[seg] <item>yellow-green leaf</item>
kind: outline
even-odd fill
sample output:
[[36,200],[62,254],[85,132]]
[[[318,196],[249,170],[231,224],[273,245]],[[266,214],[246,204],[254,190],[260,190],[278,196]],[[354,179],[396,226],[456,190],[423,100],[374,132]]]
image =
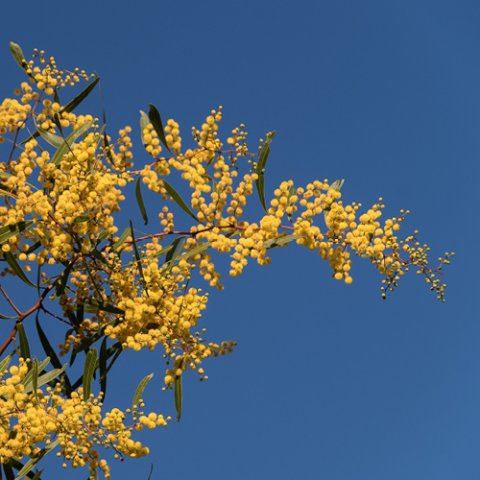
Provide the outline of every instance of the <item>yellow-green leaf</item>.
[[146,387],[149,382],[150,382],[154,375],[155,374],[151,373],[143,378],[139,383],[134,394],[132,405],[132,408],[135,408],[136,406],[143,397],[143,394]]

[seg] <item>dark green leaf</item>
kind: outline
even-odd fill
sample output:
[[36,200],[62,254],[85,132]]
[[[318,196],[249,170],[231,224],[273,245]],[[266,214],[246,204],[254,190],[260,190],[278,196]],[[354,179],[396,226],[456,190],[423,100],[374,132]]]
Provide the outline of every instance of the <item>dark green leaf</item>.
[[182,412],[183,399],[182,394],[182,376],[176,376],[174,384],[174,390],[175,406],[177,415],[176,418],[177,418],[177,422],[180,421],[181,416]]
[[28,339],[22,322],[17,322],[16,327],[19,339],[20,355],[24,360],[27,360],[31,358],[30,349]]
[[59,278],[59,282],[57,283],[56,290],[56,296],[58,297],[62,295],[64,293],[68,279],[68,278],[73,267],[75,262],[73,259],[67,266],[60,276],[57,278]]
[[163,180],[163,185],[170,196],[184,211],[197,221],[198,221],[197,217],[195,215],[172,186],[165,180]]
[[170,247],[171,247],[171,250],[169,250],[165,258],[165,262],[169,262],[176,257],[175,253],[176,254],[181,241],[186,237],[180,237],[176,238],[172,243]]
[[94,249],[91,253],[93,257],[102,262],[103,264],[108,265],[109,265],[108,261],[106,259],[98,250]]
[[0,315],[0,319],[5,320],[12,320],[17,318],[17,316],[9,316],[1,314]]
[[6,480],[15,480],[15,476],[13,472],[13,468],[11,465],[11,464],[4,463],[3,465],[3,469],[5,474]]
[[93,298],[86,304],[92,306],[95,310],[99,310],[104,311],[110,313],[122,315],[126,312],[125,311],[118,308],[113,305],[101,303],[97,300]]
[[81,92],[69,102],[61,109],[61,113],[66,112],[70,112],[74,110],[90,93],[95,87],[100,80],[100,77],[97,77]]
[[[53,367],[60,369],[63,367],[55,351],[49,342],[48,338],[43,330],[39,321],[38,316],[36,319],[36,325],[38,336],[42,345],[43,349],[45,353],[51,360]],[[68,395],[72,391],[71,384],[68,375],[65,373],[63,376],[65,387]]]
[[155,374],[151,373],[143,378],[139,383],[134,394],[132,405],[132,408],[135,408],[139,402],[143,397],[143,394],[146,387],[149,382],[150,382],[154,375]]
[[148,292],[142,266],[141,260],[135,239],[132,220],[131,222],[130,220],[130,226],[132,241],[136,261],[139,272],[140,278],[143,286],[148,296]]
[[91,390],[91,385],[93,377],[95,370],[97,359],[97,351],[94,347],[87,352],[85,363],[83,377],[83,397],[86,402],[90,398]]
[[148,223],[148,218],[143,198],[141,190],[141,178],[139,177],[136,182],[136,199],[145,225],[149,224]]
[[167,143],[162,122],[161,117],[159,112],[155,106],[149,103],[149,111],[148,116],[155,130],[158,135],[161,142],[165,147],[167,151],[171,153]]

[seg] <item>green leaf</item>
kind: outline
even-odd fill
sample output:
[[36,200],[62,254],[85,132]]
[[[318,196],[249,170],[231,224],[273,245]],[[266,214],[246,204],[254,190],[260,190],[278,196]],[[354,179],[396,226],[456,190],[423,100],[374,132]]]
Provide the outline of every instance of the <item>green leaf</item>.
[[27,284],[33,287],[35,287],[35,285],[29,280],[13,255],[9,252],[4,252],[4,257],[7,262],[17,276],[23,281]]
[[73,267],[75,262],[73,259],[67,266],[60,276],[58,278],[61,280],[57,283],[56,290],[56,296],[58,297],[62,295],[64,293],[68,279],[68,278]]
[[112,248],[113,250],[117,250],[126,240],[130,234],[131,231],[130,228],[126,228],[121,235],[118,240],[113,243]]
[[135,239],[132,220],[131,222],[130,220],[130,226],[132,241],[136,261],[139,272],[140,278],[143,286],[148,296],[148,292],[141,262],[141,260]]
[[108,266],[109,264],[109,263],[103,255],[97,249],[93,249],[91,252],[92,256],[104,264]]
[[34,357],[32,364],[31,373],[32,371],[32,386],[35,397],[37,397],[38,381],[38,374],[39,372],[37,359],[35,358]]
[[2,373],[9,367],[11,359],[11,355],[9,355],[0,361],[0,374]]
[[176,376],[174,384],[174,390],[175,406],[177,415],[176,418],[177,418],[177,422],[179,422],[181,417],[182,411],[183,398],[182,395],[182,376]]
[[100,80],[100,77],[96,77],[87,87],[69,102],[61,109],[60,113],[66,112],[70,112],[74,110],[90,93],[95,87]]
[[141,137],[143,145],[146,146],[146,143],[144,139],[144,135],[143,132],[146,127],[151,123],[147,115],[144,111],[140,110],[140,123]]
[[181,241],[184,240],[185,237],[182,236],[175,239],[170,246],[171,248],[167,253],[165,258],[165,262],[169,262],[174,259],[177,255],[176,254]]
[[167,143],[162,122],[161,117],[159,112],[155,106],[149,103],[149,111],[148,116],[155,130],[158,135],[161,142],[169,153],[171,153]]
[[149,382],[150,382],[154,375],[155,374],[151,373],[143,378],[139,383],[134,394],[132,405],[132,408],[135,408],[136,406],[143,397],[143,394],[146,387]]
[[140,177],[138,177],[136,183],[136,198],[142,217],[144,221],[144,225],[148,225],[148,218],[141,190],[141,181]]
[[[32,391],[34,391],[34,375],[33,368],[30,368],[30,369],[25,376],[22,381],[22,383],[24,386]],[[48,366],[50,362],[50,358],[48,357],[38,364],[37,362],[37,376],[36,383],[38,389],[38,375]],[[33,367],[33,362],[32,365]]]
[[58,148],[59,147],[63,144],[64,140],[61,136],[56,135],[44,129],[37,125],[36,126],[36,130],[45,141],[54,147]]
[[13,472],[13,468],[11,464],[5,463],[3,464],[3,468],[6,478],[6,480],[16,480]]
[[[29,461],[25,463],[24,467],[20,470],[14,480],[21,480],[30,473],[33,468],[38,464],[41,459],[51,451],[57,447],[59,443],[59,439],[57,439],[51,443],[46,447],[41,450],[39,454],[35,457],[30,459]],[[39,480],[41,475],[42,471],[40,471],[35,473],[31,480]]]
[[63,157],[67,152],[71,151],[71,147],[78,138],[85,133],[90,129],[92,125],[92,121],[88,121],[80,126],[75,130],[68,135],[63,141],[62,145],[58,148],[53,157],[52,161],[55,165],[59,166]]
[[[54,369],[48,372],[43,375],[39,376],[38,381],[38,385],[36,386],[40,387],[50,382],[58,377],[62,374],[65,369],[67,365],[65,364],[62,368],[58,369]],[[29,384],[25,386],[25,393],[29,393],[33,391],[33,386],[30,382]]]
[[[53,367],[60,369],[63,367],[55,351],[51,345],[44,331],[41,326],[38,316],[36,319],[36,325],[38,336],[42,345],[44,351],[47,356],[51,361]],[[72,390],[70,381],[68,375],[64,373],[63,377],[67,394],[68,395]],[[38,371],[41,372],[44,367]]]
[[99,373],[100,389],[104,394],[104,399],[106,394],[107,384],[107,364],[108,356],[107,341],[107,337],[104,337],[100,348],[99,359]]
[[163,185],[170,196],[183,210],[198,222],[198,220],[194,213],[191,210],[172,186],[165,180],[163,180]]
[[265,249],[273,248],[287,245],[291,242],[296,240],[301,237],[300,236],[300,235],[294,234],[292,234],[288,235],[282,235],[273,239],[268,240],[264,244]]
[[20,356],[25,360],[27,360],[31,358],[30,349],[28,339],[22,322],[17,322],[16,327],[19,339],[20,352]]
[[24,70],[26,70],[28,65],[20,45],[12,41],[11,41],[9,45],[10,51],[17,64]]
[[96,366],[97,358],[97,351],[94,347],[87,352],[85,363],[83,377],[83,397],[85,402],[90,398],[91,390],[91,385]]
[[9,316],[1,314],[0,315],[0,319],[5,320],[12,320],[17,318],[17,316]]
[[[87,305],[91,306],[95,308],[96,309],[92,311],[100,310],[103,311],[110,313],[122,315],[125,314],[125,311],[114,306],[115,305],[100,303],[97,299],[93,298],[88,301]],[[87,310],[90,311],[92,310]]]
[[26,221],[22,221],[12,225],[5,226],[0,228],[0,245],[1,245],[8,241],[12,237],[28,229],[34,222],[30,220]]
[[257,189],[261,204],[265,211],[267,210],[266,205],[264,190],[264,175],[266,164],[270,151],[270,145],[272,141],[276,134],[274,131],[267,134],[267,138],[263,144],[259,154],[259,157],[255,171],[258,176],[256,183]]

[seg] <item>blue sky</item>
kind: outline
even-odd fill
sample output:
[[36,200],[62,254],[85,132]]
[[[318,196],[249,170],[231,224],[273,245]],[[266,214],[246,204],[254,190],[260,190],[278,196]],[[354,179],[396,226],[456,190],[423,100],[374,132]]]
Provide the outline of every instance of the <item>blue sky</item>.
[[[476,296],[478,287],[478,187],[480,148],[480,4],[472,0],[338,1],[188,1],[86,2],[77,3],[53,1],[45,5],[26,1],[21,7],[10,2],[3,4],[0,34],[1,96],[10,95],[21,74],[7,52],[10,39],[20,43],[26,53],[37,47],[55,55],[59,64],[99,72],[111,131],[125,124],[138,125],[138,111],[153,102],[165,116],[177,119],[185,131],[201,122],[210,109],[223,104],[225,132],[240,122],[247,123],[251,142],[271,129],[277,131],[268,165],[267,191],[288,177],[301,184],[316,178],[345,178],[344,199],[370,204],[382,195],[390,215],[405,207],[412,211],[405,230],[418,228],[431,247],[433,258],[449,249],[458,253],[447,274],[447,304],[441,305],[413,273],[386,302],[380,298],[378,275],[361,259],[354,266],[354,283],[348,287],[331,279],[328,267],[318,257],[299,248],[278,249],[269,268],[250,267],[240,279],[226,279],[226,291],[211,296],[205,320],[212,339],[237,339],[239,346],[233,355],[207,364],[210,381],[201,384],[193,377],[186,382],[184,414],[181,423],[143,437],[153,450],[148,459],[111,462],[113,477],[147,479],[151,461],[154,465],[153,479],[227,479],[424,480],[476,479],[480,477],[480,326]],[[161,354],[126,355],[110,381],[110,403],[127,406],[137,380],[154,370],[158,375],[146,394],[152,408],[173,414],[173,398],[160,392]],[[47,462],[46,479],[61,478],[55,462]],[[69,472],[68,478],[85,478],[86,471]],[[6,336],[11,326],[0,325],[0,336]],[[131,215],[138,216],[133,201]],[[138,162],[145,158],[138,148]]]

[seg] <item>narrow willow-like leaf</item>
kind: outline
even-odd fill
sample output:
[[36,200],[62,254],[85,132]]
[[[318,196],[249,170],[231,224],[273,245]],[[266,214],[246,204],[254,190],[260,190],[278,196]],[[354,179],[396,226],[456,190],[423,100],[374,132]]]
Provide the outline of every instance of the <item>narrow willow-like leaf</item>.
[[9,252],[4,252],[4,257],[7,262],[12,269],[15,274],[23,281],[27,284],[33,287],[36,287],[27,277],[14,256]]
[[[14,459],[10,459],[9,463],[11,464],[13,468],[17,470],[17,472],[19,472],[24,468],[24,464],[23,463],[19,461]],[[26,476],[27,477],[32,480],[38,479],[39,478],[35,476],[33,472],[28,472]],[[2,478],[0,473],[0,480]],[[1,468],[0,471],[1,473]]]
[[186,238],[182,236],[175,239],[170,246],[172,248],[168,252],[165,259],[165,262],[169,262],[174,259],[177,255],[175,254],[178,254],[180,242],[181,242]]
[[[63,367],[55,351],[51,345],[44,331],[41,326],[38,316],[36,319],[36,325],[37,333],[44,351],[50,361],[51,360],[53,367],[60,369]],[[68,396],[72,390],[71,384],[68,376],[65,372],[63,376],[66,391]],[[41,372],[45,367],[42,367],[39,371]]]
[[2,373],[9,367],[11,359],[11,355],[9,355],[0,361],[0,374]]
[[100,390],[104,393],[104,397],[105,397],[107,386],[107,362],[108,358],[107,339],[105,336],[101,344],[99,356],[99,372]]
[[20,355],[24,360],[28,360],[31,357],[29,344],[28,340],[23,323],[19,321],[16,325],[16,327],[19,339]]
[[30,220],[26,221],[19,222],[13,225],[4,226],[0,228],[0,245],[5,243],[7,241],[12,237],[28,229],[34,222]]
[[[65,369],[67,365],[65,364],[62,368],[58,369],[54,369],[38,377],[38,387],[40,387],[54,380],[62,374]],[[31,381],[29,384],[25,386],[25,393],[29,393],[33,391],[33,387]]]
[[126,240],[130,234],[130,228],[126,228],[121,235],[118,240],[113,243],[112,248],[113,250],[117,250]]
[[13,468],[11,464],[4,463],[3,465],[3,469],[5,474],[6,480],[15,480],[15,476],[13,470]]
[[174,393],[177,423],[178,421],[179,423],[182,413],[183,400],[182,391],[182,376],[178,376],[175,378],[174,387]]
[[183,200],[173,187],[165,180],[163,180],[163,185],[170,196],[184,211],[197,221],[198,221],[198,219],[192,211]]
[[257,179],[256,182],[257,191],[259,196],[260,202],[264,210],[267,211],[265,196],[264,189],[264,174],[259,174]]
[[135,187],[136,197],[137,203],[143,219],[144,221],[144,225],[148,225],[148,218],[143,198],[141,190],[141,178],[139,177],[136,182],[136,189]]
[[162,122],[160,114],[157,108],[153,105],[149,103],[149,111],[148,116],[155,130],[158,135],[161,142],[167,150],[167,151],[171,153],[167,143]]
[[141,260],[137,246],[134,234],[133,225],[132,221],[130,221],[130,226],[132,241],[135,257],[141,281],[144,288],[148,296],[148,292],[145,279],[142,265]]
[[82,384],[83,382],[83,397],[86,402],[89,398],[91,393],[91,385],[93,377],[95,370],[97,359],[97,351],[94,347],[87,352],[85,363]]
[[106,265],[109,265],[109,263],[103,255],[97,249],[93,249],[91,252],[92,256],[101,262]]
[[1,314],[0,315],[0,319],[5,320],[12,320],[18,318],[15,316],[9,316]]
[[26,70],[28,65],[24,55],[22,49],[19,44],[15,43],[16,42],[11,41],[9,45],[10,51],[17,64],[24,70]]
[[[30,368],[30,369],[25,376],[22,381],[22,384],[26,387],[24,388],[33,389],[34,382],[33,381],[34,373],[32,368]],[[38,375],[48,366],[50,362],[50,358],[48,357],[38,364],[37,362],[37,389],[38,387]]]
[[69,102],[61,109],[60,113],[73,111],[91,92],[95,87],[100,80],[100,77],[97,77],[81,92]]
[[35,358],[34,357],[32,364],[31,373],[32,371],[32,386],[35,397],[37,397],[38,381],[38,376],[39,372],[37,359]]
[[[42,458],[57,447],[59,443],[59,439],[57,439],[51,443],[46,447],[42,449],[36,457],[31,459],[25,463],[24,467],[20,470],[14,480],[20,480],[27,476],[31,471],[39,462]],[[35,473],[31,480],[39,480],[41,475],[42,471],[40,471]]]
[[296,240],[301,237],[300,236],[300,235],[295,234],[292,234],[288,235],[282,235],[273,239],[267,240],[264,244],[264,248],[268,249],[276,247],[288,245],[291,242]]
[[31,476],[31,480],[41,480],[41,476],[43,472],[43,470],[38,470],[33,476],[32,478]]
[[56,135],[42,128],[38,125],[36,125],[36,129],[37,131],[44,140],[51,145],[56,148],[60,147],[63,144],[64,140],[61,136]]
[[93,311],[98,310],[104,311],[110,313],[117,314],[121,315],[125,313],[125,311],[116,307],[113,305],[101,303],[96,300],[97,299],[91,298],[87,304],[95,308],[94,309]]
[[91,128],[93,122],[89,121],[80,126],[75,130],[68,135],[63,141],[62,145],[58,148],[54,155],[52,160],[53,164],[59,166],[62,159],[65,154],[70,151],[72,146],[77,139]]
[[143,397],[143,394],[146,387],[149,382],[150,382],[154,375],[155,374],[151,373],[143,378],[139,383],[134,394],[132,404],[132,408],[135,408],[136,406]]
[[146,127],[151,123],[150,120],[147,115],[144,111],[140,110],[140,125],[141,137],[143,145],[146,146],[147,142],[144,139],[144,134],[143,132]]
[[264,190],[264,174],[266,165],[270,151],[270,145],[272,141],[276,134],[276,132],[270,132],[267,136],[267,138],[263,144],[259,154],[259,157],[255,171],[258,176],[256,183],[257,190],[261,204],[265,211],[267,210],[266,205]]
[[75,262],[72,260],[67,266],[62,273],[59,278],[61,280],[57,283],[56,290],[56,297],[60,296],[64,293],[68,279],[68,278],[73,267]]

